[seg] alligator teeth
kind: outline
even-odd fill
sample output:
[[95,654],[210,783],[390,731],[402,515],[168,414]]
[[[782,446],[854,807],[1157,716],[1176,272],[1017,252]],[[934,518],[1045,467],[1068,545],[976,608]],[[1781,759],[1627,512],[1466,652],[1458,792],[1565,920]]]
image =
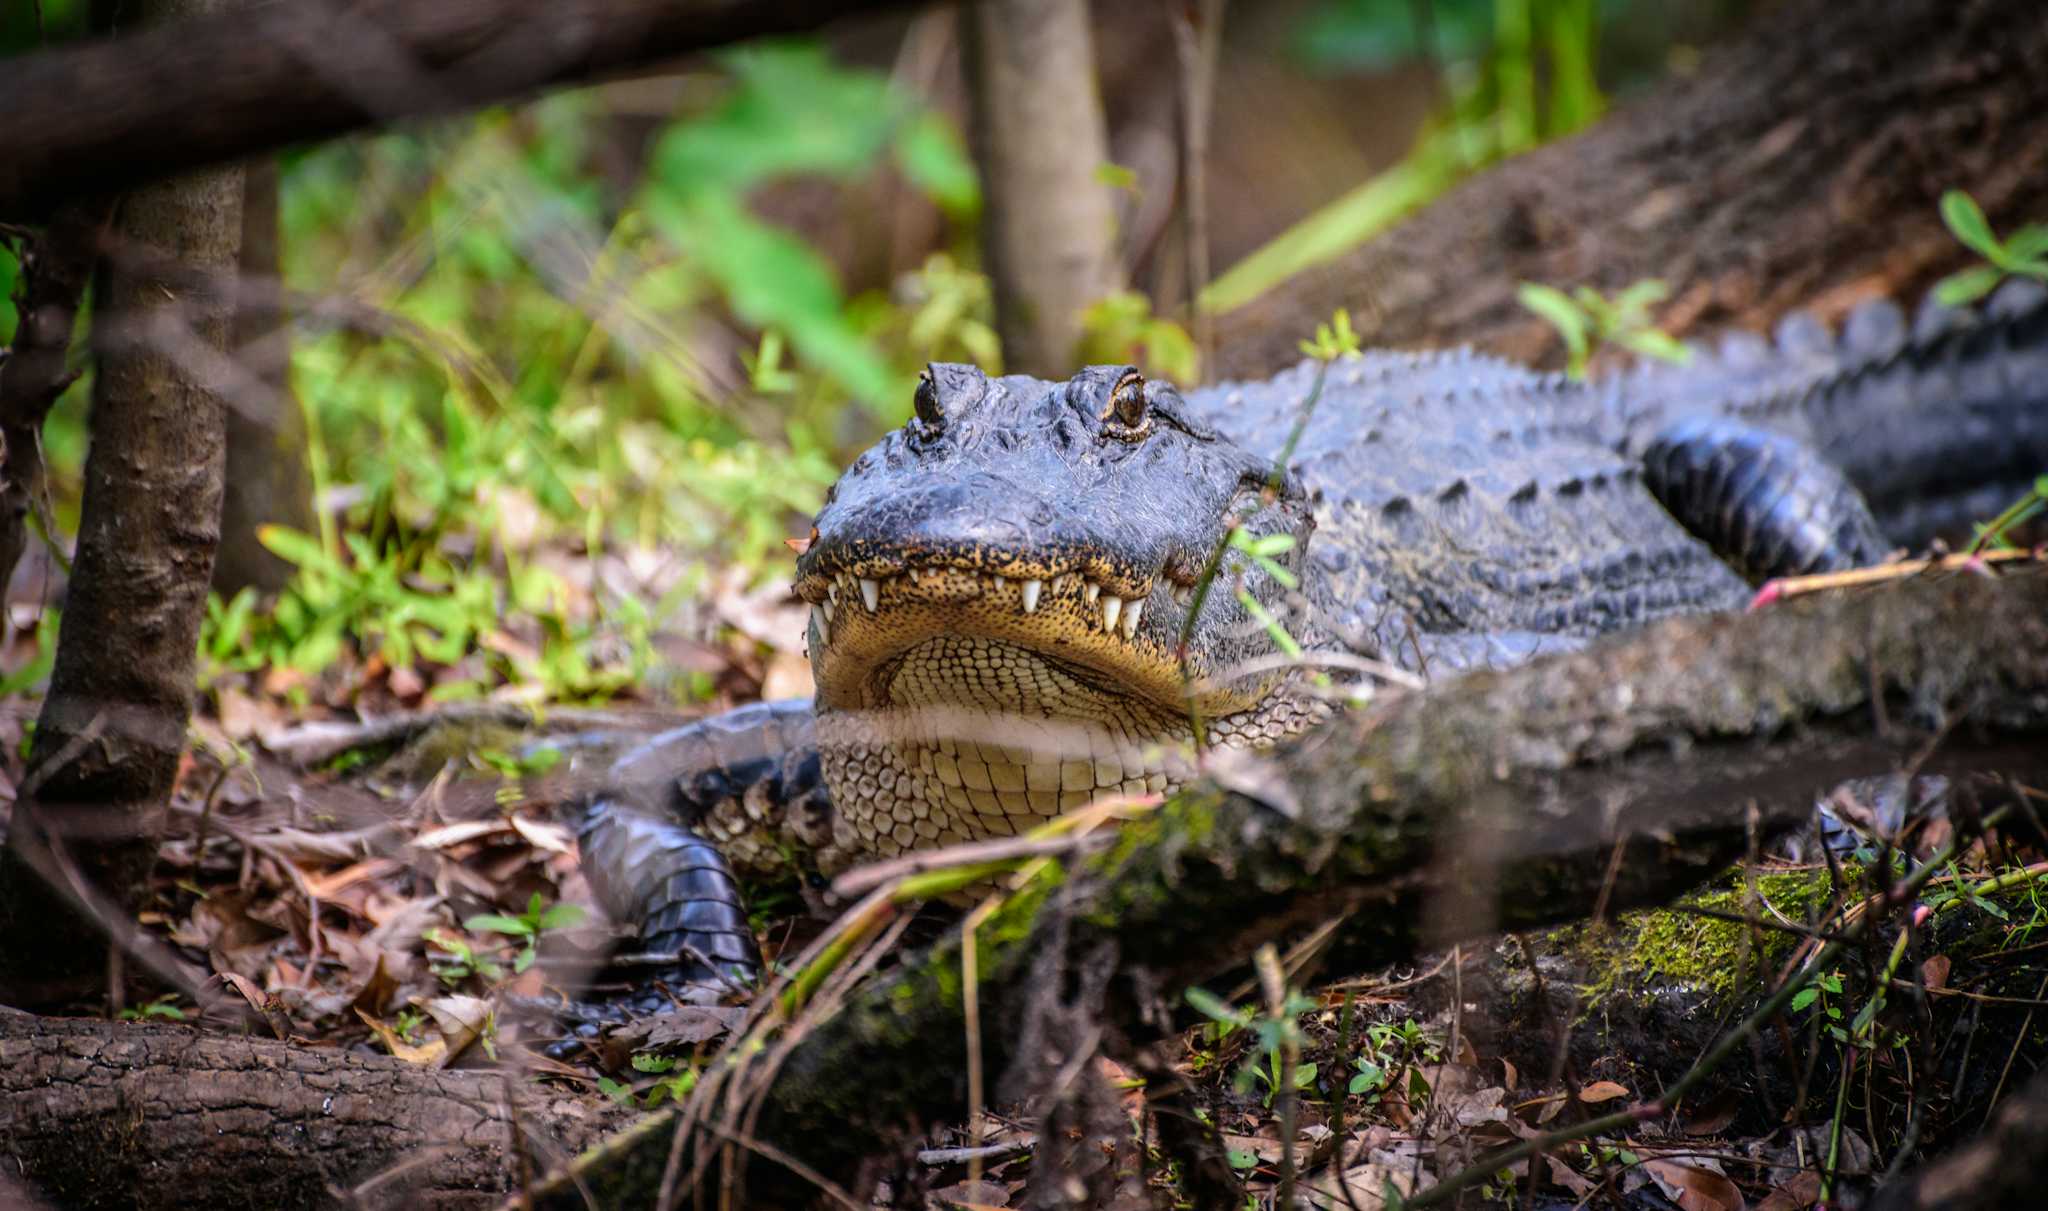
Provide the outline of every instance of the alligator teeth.
[[836,580],[828,584],[827,592],[830,603],[836,605],[840,596],[840,587]]
[[1042,587],[1042,581],[1038,579],[1030,579],[1023,582],[1022,587],[1022,608],[1024,613],[1029,614],[1036,612]]
[[1102,598],[1103,618],[1103,626],[1105,631],[1113,631],[1116,627],[1123,603],[1121,598],[1111,595]]
[[879,585],[876,580],[865,578],[859,578],[859,587],[863,602],[868,612],[873,615],[878,609]]
[[1086,602],[1092,604],[1096,601],[1100,592],[1100,585],[1089,581],[1084,588],[1084,598]]
[[818,633],[820,643],[829,643],[829,620],[823,608],[814,604],[811,608],[811,621]]
[[1137,629],[1144,604],[1143,599],[1133,599],[1124,608],[1122,618],[1122,632],[1126,639],[1133,638]]
[[828,600],[821,607],[823,619],[828,626],[835,621],[835,607],[832,601]]

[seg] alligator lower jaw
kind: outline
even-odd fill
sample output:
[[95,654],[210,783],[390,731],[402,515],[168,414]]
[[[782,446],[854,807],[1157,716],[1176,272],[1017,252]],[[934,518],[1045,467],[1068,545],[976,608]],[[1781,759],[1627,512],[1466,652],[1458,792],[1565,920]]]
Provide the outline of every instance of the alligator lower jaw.
[[[1065,678],[1172,717],[1186,716],[1188,680],[1205,687],[1192,705],[1210,719],[1250,709],[1269,694],[1277,676],[1209,687],[1206,668],[1196,665],[1184,671],[1173,652],[1191,593],[1165,580],[1124,585],[1091,580],[1079,572],[1050,570],[1043,577],[1010,577],[950,566],[913,566],[893,576],[862,578],[850,572],[806,578],[798,592],[812,603],[809,636],[819,707],[829,710],[868,711],[892,707],[949,705],[1047,718],[1072,717],[1059,701],[1045,699],[1032,689],[1047,677]],[[979,649],[983,660],[1000,651],[1004,664],[986,685],[930,686],[921,692],[892,683],[906,653],[936,640],[956,640]]]

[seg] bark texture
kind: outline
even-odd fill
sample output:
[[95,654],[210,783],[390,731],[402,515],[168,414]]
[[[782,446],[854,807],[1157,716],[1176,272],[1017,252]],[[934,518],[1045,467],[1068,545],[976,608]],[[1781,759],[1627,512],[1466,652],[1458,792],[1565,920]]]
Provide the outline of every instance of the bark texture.
[[584,1098],[550,1096],[501,1071],[436,1071],[390,1059],[266,1040],[209,1035],[184,1027],[50,1019],[0,1012],[0,1151],[7,1177],[20,1179],[53,1204],[67,1208],[304,1208],[343,1205],[349,1192],[361,1207],[481,1208],[516,1187],[521,1170],[539,1171],[626,1117]]
[[[227,456],[220,550],[214,566],[213,586],[227,598],[244,586],[274,591],[284,586],[292,567],[261,544],[256,529],[265,524],[282,524],[307,533],[313,529],[311,487],[306,459],[307,430],[304,412],[290,385],[291,316],[275,306],[264,306],[240,290],[231,336],[235,359],[246,374],[243,390],[233,394],[225,417]],[[278,172],[274,159],[258,159],[245,167],[239,273],[243,281],[277,282],[280,278]]]
[[900,0],[371,0],[349,4],[257,4],[244,14],[212,17],[112,41],[17,57],[0,76],[0,110],[11,118],[0,140],[0,216],[25,216],[80,193],[122,190],[150,179],[417,116],[446,112],[660,64],[677,56],[753,37],[804,31],[840,17],[892,7]]
[[75,378],[67,362],[72,330],[111,210],[105,201],[83,200],[60,208],[44,231],[25,242],[21,252],[22,286],[17,300],[20,319],[10,357],[0,363],[0,445],[5,445],[0,468],[0,603],[29,539],[28,517],[43,496],[45,477],[40,431],[50,409]]
[[1349,307],[1368,344],[1387,346],[1471,345],[1518,360],[1559,362],[1562,350],[1552,329],[1515,301],[1521,281],[1616,290],[1644,278],[1664,279],[1674,293],[1659,321],[1676,334],[1736,325],[1762,328],[1796,305],[1832,320],[1861,298],[1888,292],[1911,301],[1931,280],[1973,259],[1940,224],[1936,201],[1950,187],[1971,191],[2001,231],[2048,216],[2048,8],[2034,0],[1796,0],[1766,8],[1745,37],[1705,55],[1696,73],[1671,77],[1583,134],[1517,157],[1461,186],[1418,215],[1351,253],[1300,274],[1218,320],[1218,370],[1224,377],[1262,377],[1299,359],[1297,343],[1340,306]]
[[1085,0],[984,0],[962,12],[975,147],[984,188],[983,235],[1006,371],[1058,378],[1069,374],[1081,334],[1083,309],[1121,286],[1111,196],[1098,171],[1108,162],[1107,139]]
[[[218,539],[224,450],[222,404],[214,389],[231,319],[222,300],[183,289],[168,277],[116,263],[102,272],[94,323],[97,365],[78,545],[51,680],[38,720],[25,783],[0,860],[0,994],[17,1004],[73,994],[105,976],[107,916],[134,908],[144,891],[160,815],[175,775],[193,697],[196,643]],[[121,200],[116,238],[202,269],[233,270],[241,229],[242,173],[235,168],[208,171],[141,189]],[[149,15],[163,21],[222,10],[225,0],[163,0]]]
[[[1779,607],[1749,616],[1680,621],[1501,674],[1480,674],[1352,716],[1271,760],[1227,764],[1150,820],[1126,826],[1107,850],[1044,900],[1013,903],[984,927],[978,951],[984,1065],[1010,1080],[1046,1066],[1033,1039],[1055,1038],[1034,1017],[1046,998],[1091,993],[1109,1050],[1126,1058],[1173,1024],[1165,998],[1245,962],[1259,944],[1341,917],[1330,964],[1346,970],[1412,958],[1419,945],[1583,917],[1599,902],[1618,908],[1666,900],[1718,871],[1743,847],[1750,804],[1766,831],[1806,819],[1815,795],[1846,777],[1902,767],[1941,734],[1924,769],[1949,773],[1963,784],[1987,769],[2038,780],[2048,769],[2048,573],[2036,571],[2001,584],[1966,577]],[[758,1098],[758,1110],[725,1122],[843,1182],[922,1123],[961,1117],[966,1098],[959,941],[952,938],[897,976],[853,995],[840,1014],[814,1026],[741,1103]],[[646,1197],[666,1155],[675,1120],[655,1117],[615,1148],[579,1161],[579,1179],[609,1198]],[[765,1161],[748,1170],[756,1192],[798,1198],[801,1184]],[[565,1186],[543,1205],[575,1206]]]

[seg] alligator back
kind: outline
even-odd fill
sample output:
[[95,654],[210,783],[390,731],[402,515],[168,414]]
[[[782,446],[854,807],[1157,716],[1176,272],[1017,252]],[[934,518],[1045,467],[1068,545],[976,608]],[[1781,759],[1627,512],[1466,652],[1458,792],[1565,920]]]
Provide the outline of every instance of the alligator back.
[[[1520,658],[1544,646],[1677,614],[1737,606],[1748,592],[1744,581],[1668,513],[1645,483],[1639,455],[1682,419],[1716,415],[1794,438],[1862,490],[1889,538],[1908,545],[1998,511],[2032,476],[2048,468],[2048,293],[2026,285],[2005,290],[1982,312],[1928,306],[1912,324],[1890,303],[1867,304],[1851,314],[1839,337],[1803,313],[1782,323],[1773,340],[1737,334],[1681,366],[1655,363],[1584,385],[1470,352],[1372,353],[1334,363],[1290,466],[1319,498],[1314,556],[1328,573],[1338,620],[1385,652],[1403,653],[1403,629],[1411,625],[1459,664]],[[1188,395],[1189,407],[1238,443],[1269,457],[1280,456],[1315,380],[1311,362],[1260,383],[1227,383]],[[1442,647],[1443,636],[1464,637],[1479,647]]]
[[[1292,459],[1293,470],[1319,499],[1312,555],[1326,572],[1340,624],[1382,650],[1406,656],[1413,646],[1402,632],[1410,619],[1421,635],[1485,637],[1500,660],[1518,658],[1552,641],[1587,636],[1675,614],[1740,604],[1746,586],[1710,549],[1673,521],[1644,486],[1638,464],[1614,448],[1589,388],[1462,351],[1415,354],[1373,353],[1334,364]],[[1189,405],[1233,440],[1269,456],[1279,456],[1314,380],[1314,366],[1305,364],[1264,382],[1226,385],[1189,396]],[[1450,655],[1431,643],[1424,647],[1458,665],[1486,659],[1484,652]]]

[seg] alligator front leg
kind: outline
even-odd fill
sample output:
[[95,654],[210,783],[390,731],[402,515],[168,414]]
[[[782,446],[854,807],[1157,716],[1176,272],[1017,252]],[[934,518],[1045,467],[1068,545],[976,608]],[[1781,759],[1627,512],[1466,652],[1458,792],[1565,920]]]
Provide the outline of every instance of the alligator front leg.
[[1796,439],[1725,416],[1696,416],[1677,421],[1658,434],[1643,451],[1644,482],[1668,511],[1721,557],[1753,580],[1837,570],[1878,562],[1890,548],[1862,495],[1840,470]]
[[786,871],[799,862],[799,850],[830,846],[836,821],[820,773],[809,701],[787,701],[752,705],[660,734],[618,760],[601,792],[584,807],[577,829],[585,874],[609,915],[636,926],[643,952],[676,957],[654,973],[666,983],[710,998],[758,976],[761,963],[733,867],[764,873]]

